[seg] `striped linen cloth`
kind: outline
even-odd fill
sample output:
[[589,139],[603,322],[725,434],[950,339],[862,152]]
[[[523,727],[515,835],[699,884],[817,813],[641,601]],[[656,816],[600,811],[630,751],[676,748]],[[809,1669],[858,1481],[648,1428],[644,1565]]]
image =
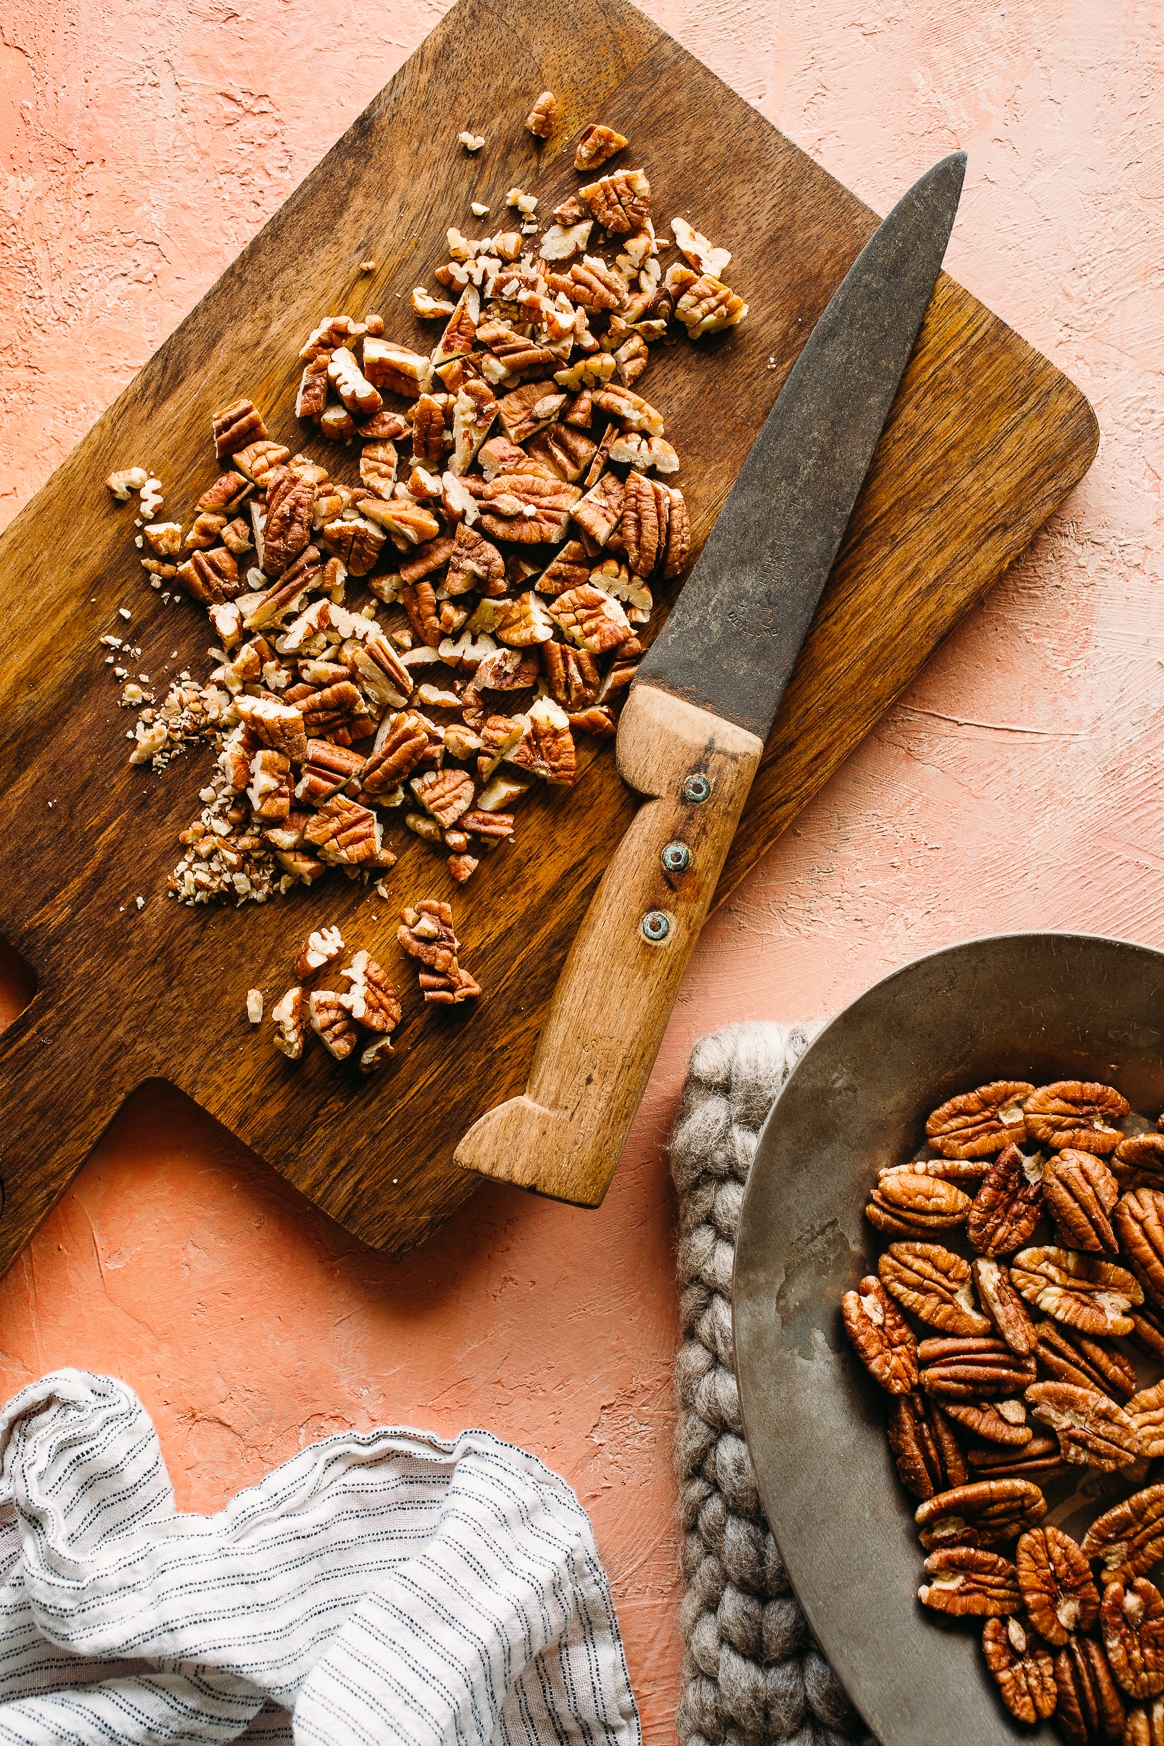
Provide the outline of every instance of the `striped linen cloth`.
[[639,1746],[641,1736],[613,1605],[588,1518],[568,1486],[533,1457],[482,1431],[465,1431],[452,1442],[408,1429],[342,1433],[302,1451],[212,1517],[178,1514],[154,1426],[132,1391],[119,1381],[65,1368],[22,1390],[0,1414],[0,1742],[40,1746],[108,1746],[113,1743],[264,1741],[309,1746]]

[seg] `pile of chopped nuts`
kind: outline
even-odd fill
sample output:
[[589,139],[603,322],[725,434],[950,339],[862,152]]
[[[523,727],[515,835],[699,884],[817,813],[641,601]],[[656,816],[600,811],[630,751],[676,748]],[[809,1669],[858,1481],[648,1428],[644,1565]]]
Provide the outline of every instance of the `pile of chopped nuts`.
[[[371,1075],[386,1065],[393,1052],[390,1037],[401,1021],[402,1010],[395,986],[381,965],[364,949],[356,950],[336,978],[351,984],[346,992],[317,986],[306,988],[324,969],[336,964],[346,948],[339,926],[325,926],[313,931],[297,950],[292,967],[297,982],[287,989],[271,1010],[274,1047],[290,1060],[301,1060],[308,1035],[313,1032],[336,1061],[348,1060],[356,1051],[360,1072]],[[413,908],[404,909],[396,937],[405,954],[419,961],[418,981],[425,1003],[456,1004],[480,997],[482,989],[459,961],[460,943],[454,935],[451,905],[435,900],[422,900]],[[251,988],[245,997],[248,1022],[260,1025],[265,1012],[262,991]]]
[[[1151,1132],[1116,1088],[1101,1083],[1069,1081],[1043,1085],[1003,1080],[953,1098],[932,1112],[926,1124],[927,1148],[912,1161],[882,1169],[865,1215],[890,1241],[872,1273],[842,1299],[843,1324],[860,1360],[890,1397],[887,1432],[901,1482],[919,1501],[915,1516],[926,1557],[921,1604],[948,1617],[982,1620],[984,1660],[1011,1715],[1026,1724],[1048,1719],[1071,1746],[1102,1742],[1149,1746],[1164,1740],[1164,1596],[1146,1574],[1164,1558],[1164,1483],[1148,1483],[1150,1463],[1164,1456],[1164,1379],[1141,1388],[1124,1336],[1159,1365],[1164,1358],[1164,1115]],[[1115,1475],[1142,1487],[1097,1515],[1080,1543],[1049,1521],[1044,1487],[1069,1478],[1072,1467]],[[904,1311],[925,1326],[920,1342]]]
[[[541,221],[537,197],[512,186],[504,197],[509,227],[474,241],[450,227],[447,257],[410,297],[414,316],[444,325],[434,346],[388,329],[380,316],[325,315],[303,343],[295,416],[336,450],[320,462],[271,437],[263,412],[244,396],[212,415],[218,472],[182,520],[159,520],[160,484],[137,467],[106,481],[119,499],[141,490],[138,542],[153,587],[203,605],[215,630],[214,668],[203,686],[183,673],[160,706],[133,681],[122,704],[142,703],[130,761],[159,769],[192,738],[210,739],[219,758],[168,885],[180,902],[263,900],[338,867],[352,878],[377,878],[397,860],[383,833],[394,817],[441,852],[458,884],[515,832],[515,807],[533,783],[572,784],[578,735],[609,738],[643,649],[657,588],[679,575],[689,554],[688,515],[662,413],[636,391],[655,347],[676,331],[696,339],[738,324],[748,306],[720,277],[731,258],[678,217],[671,224],[683,260],[663,268],[645,171],[619,168],[587,181]],[[590,176],[628,145],[613,129],[593,123],[578,140],[574,166]],[[538,140],[556,124],[553,92],[540,93],[526,123]],[[480,151],[484,136],[461,134],[466,151]]]

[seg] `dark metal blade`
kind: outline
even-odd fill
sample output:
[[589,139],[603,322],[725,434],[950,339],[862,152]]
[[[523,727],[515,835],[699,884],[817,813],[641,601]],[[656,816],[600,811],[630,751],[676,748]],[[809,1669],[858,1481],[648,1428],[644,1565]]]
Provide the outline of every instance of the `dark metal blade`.
[[948,155],[915,183],[873,234],[826,307],[791,371],[670,616],[639,668],[641,678],[766,738],[812,619],[927,308],[952,228],[964,177],[965,153]]

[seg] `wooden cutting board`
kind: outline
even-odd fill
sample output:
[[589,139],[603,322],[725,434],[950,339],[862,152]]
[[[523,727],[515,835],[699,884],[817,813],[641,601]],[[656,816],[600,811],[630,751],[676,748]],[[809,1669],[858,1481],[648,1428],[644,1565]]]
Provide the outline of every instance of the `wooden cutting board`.
[[[482,1111],[519,1091],[560,965],[588,899],[634,808],[607,747],[588,746],[574,790],[542,790],[521,807],[517,843],[487,859],[462,893],[429,847],[392,826],[391,902],[338,876],[264,906],[189,910],[163,895],[209,754],[181,757],[160,775],[127,766],[127,726],[98,636],[126,631],[117,608],[129,607],[143,672],[207,671],[208,622],[192,603],[166,605],[146,587],[132,542],[134,508],[114,505],[101,481],[112,468],[145,464],[164,481],[167,515],[185,515],[212,476],[209,412],[246,392],[265,410],[273,434],[312,452],[291,412],[301,340],[324,312],[381,310],[391,338],[420,339],[406,294],[430,278],[448,224],[478,234],[467,203],[480,197],[497,213],[512,182],[538,194],[544,212],[574,186],[573,139],[598,118],[630,137],[626,162],[648,168],[659,231],[678,213],[734,252],[728,278],[752,306],[741,329],[655,356],[643,388],[666,415],[699,547],[801,345],[876,221],[873,214],[638,11],[621,0],[460,0],[118,399],[0,540],[0,583],[7,621],[0,666],[0,724],[8,826],[0,840],[0,931],[35,970],[39,992],[0,1042],[1,1269],[8,1265],[64,1189],[125,1096],[149,1077],[167,1078],[204,1106],[330,1215],[370,1244],[399,1253],[424,1240],[478,1185],[451,1163],[456,1140]],[[742,878],[1085,472],[1098,444],[1094,414],[1074,386],[954,282],[943,276],[781,714],[724,875],[721,898]],[[407,994],[396,1062],[375,1081],[361,1082],[317,1048],[290,1064],[244,1021],[245,990],[258,985],[272,1003],[288,984],[291,951],[311,927],[328,922],[385,961]],[[424,896],[452,897],[465,960],[487,993],[478,1008],[423,1008],[393,939],[399,907]],[[560,97],[556,133],[540,150],[521,126],[532,97],[547,85]],[[466,126],[488,136],[475,159],[455,143]]]

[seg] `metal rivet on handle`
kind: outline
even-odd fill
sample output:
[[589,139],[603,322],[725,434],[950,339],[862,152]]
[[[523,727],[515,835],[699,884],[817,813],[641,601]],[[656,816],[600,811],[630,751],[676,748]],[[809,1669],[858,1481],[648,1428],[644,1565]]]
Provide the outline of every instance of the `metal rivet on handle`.
[[681,792],[683,799],[689,802],[700,803],[706,800],[710,796],[712,784],[710,778],[701,771],[688,776],[683,782]]
[[674,841],[665,846],[661,854],[662,865],[668,873],[681,873],[689,867],[691,859],[690,851],[685,843]]
[[643,918],[641,924],[641,931],[644,937],[651,943],[660,943],[667,938],[671,929],[671,923],[669,917],[663,912],[655,910],[647,913]]

